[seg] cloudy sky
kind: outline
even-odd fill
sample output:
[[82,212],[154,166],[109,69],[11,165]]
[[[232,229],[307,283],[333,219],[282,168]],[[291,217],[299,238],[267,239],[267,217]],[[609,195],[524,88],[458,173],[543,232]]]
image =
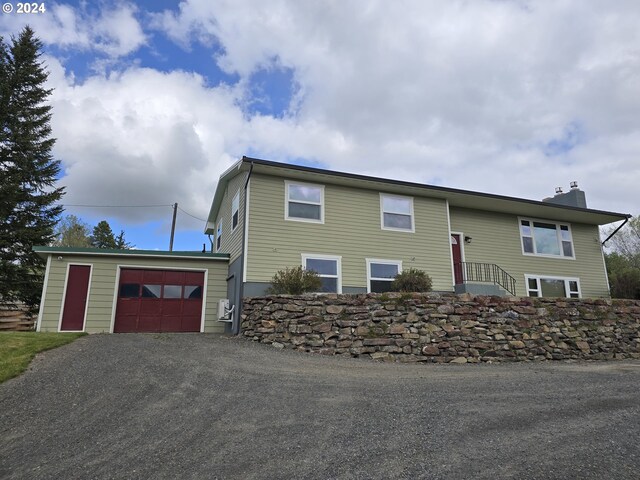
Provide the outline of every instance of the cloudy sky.
[[[92,224],[105,218],[139,248],[168,248],[172,203],[180,204],[175,249],[200,249],[207,239],[201,232],[220,173],[243,155],[345,171],[539,200],[577,179],[591,208],[640,214],[640,3],[636,0],[397,0],[189,0],[181,2],[156,0],[134,2],[105,0],[98,2],[43,2],[47,12],[27,15],[14,12],[0,15],[0,34],[7,38],[29,23],[45,46],[43,59],[51,75],[55,156],[62,161],[67,210]],[[71,205],[159,205],[145,208],[90,208]]]

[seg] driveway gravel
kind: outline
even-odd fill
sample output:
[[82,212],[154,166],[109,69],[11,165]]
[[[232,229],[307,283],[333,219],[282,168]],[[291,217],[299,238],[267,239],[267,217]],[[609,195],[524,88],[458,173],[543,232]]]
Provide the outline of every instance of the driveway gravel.
[[403,478],[452,479],[469,478],[566,479],[637,479],[640,474],[640,361],[622,361],[602,363],[536,363],[477,365],[390,364],[346,358],[327,357],[277,349],[235,337],[194,334],[116,334],[86,336],[71,344],[38,356],[27,373],[0,386],[0,479],[121,479],[125,478],[184,479],[374,479]]

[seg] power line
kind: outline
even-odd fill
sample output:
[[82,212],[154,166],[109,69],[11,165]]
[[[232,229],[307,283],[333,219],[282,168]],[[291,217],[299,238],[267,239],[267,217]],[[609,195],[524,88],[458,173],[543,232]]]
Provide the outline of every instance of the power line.
[[59,206],[68,207],[79,207],[102,208],[151,208],[164,207],[168,207],[172,208],[174,206],[167,204],[145,205],[102,205],[80,204],[62,204]]
[[201,218],[195,216],[186,211],[180,207],[179,206],[176,208],[182,212],[187,215],[197,220],[205,222],[208,221]]
[[[98,208],[151,208],[166,207],[173,208],[173,205],[165,204],[143,205],[105,205],[83,204],[64,204],[60,206],[67,207],[75,207]],[[177,208],[183,213],[195,219],[204,222],[208,221],[188,212],[182,208],[178,206]]]

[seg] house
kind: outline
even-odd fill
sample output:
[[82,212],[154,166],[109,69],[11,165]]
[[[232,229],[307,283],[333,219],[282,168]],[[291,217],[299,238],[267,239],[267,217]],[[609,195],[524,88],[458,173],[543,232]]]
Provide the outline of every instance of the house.
[[630,215],[587,209],[584,193],[575,186],[543,202],[351,174],[244,157],[220,176],[206,226],[213,252],[171,252],[50,247],[33,248],[46,260],[46,272],[37,324],[37,331],[135,332],[240,332],[241,298],[264,295],[276,270],[299,265],[320,273],[324,292],[351,293],[382,292],[388,290],[395,274],[411,266],[429,273],[435,291],[501,295],[573,297],[609,297],[608,283],[598,226],[629,219]]
[[[382,292],[388,289],[394,274],[411,267],[426,271],[432,279],[434,291],[500,295],[575,297],[609,297],[609,291],[599,226],[619,221],[628,221],[629,215],[586,208],[585,194],[574,185],[569,192],[541,201],[537,201],[346,173],[244,157],[220,176],[204,232],[210,236],[213,252],[229,254],[228,296],[232,305],[241,306],[241,298],[264,294],[276,270],[299,265],[319,272],[325,292],[350,293]],[[232,331],[239,332],[237,316]]]

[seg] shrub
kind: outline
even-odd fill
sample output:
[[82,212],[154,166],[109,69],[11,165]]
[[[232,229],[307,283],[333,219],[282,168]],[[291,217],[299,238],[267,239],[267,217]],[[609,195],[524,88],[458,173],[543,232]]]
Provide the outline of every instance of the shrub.
[[301,266],[291,268],[287,267],[283,270],[278,270],[271,280],[271,286],[268,290],[268,294],[289,294],[296,295],[311,292],[319,292],[322,286],[321,279],[315,271],[303,269]]
[[431,290],[432,284],[432,279],[424,271],[413,268],[409,268],[396,275],[391,285],[391,290],[397,292],[427,292]]

